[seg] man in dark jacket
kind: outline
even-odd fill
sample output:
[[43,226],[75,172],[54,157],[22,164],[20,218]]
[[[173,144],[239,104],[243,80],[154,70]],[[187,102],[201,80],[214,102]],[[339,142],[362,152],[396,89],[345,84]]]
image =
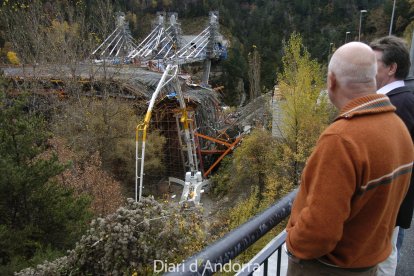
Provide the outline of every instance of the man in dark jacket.
[[[410,67],[410,58],[408,49],[404,40],[394,36],[387,36],[377,39],[369,44],[376,54],[377,58],[378,71],[376,77],[378,94],[384,94],[388,96],[392,104],[397,108],[396,113],[404,122],[408,129],[414,142],[414,96],[413,89],[407,86],[404,82],[408,75]],[[380,275],[395,275],[398,256],[404,234],[404,229],[410,228],[413,215],[414,205],[414,177],[412,177],[409,190],[401,205],[397,218],[396,227],[393,238],[395,243],[395,247],[389,259],[380,264],[378,271]]]

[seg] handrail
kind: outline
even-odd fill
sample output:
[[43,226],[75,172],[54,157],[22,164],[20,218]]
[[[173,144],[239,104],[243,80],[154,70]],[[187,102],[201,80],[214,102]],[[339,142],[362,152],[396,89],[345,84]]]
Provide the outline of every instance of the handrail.
[[210,245],[200,252],[178,265],[174,271],[163,274],[165,275],[211,275],[218,271],[217,268],[220,268],[231,260],[235,258],[277,225],[290,214],[292,204],[297,192],[297,188],[276,203],[261,213],[227,234],[222,238],[216,242]]
[[[277,269],[276,275],[280,275],[280,271],[282,255],[281,249],[285,241],[287,234],[285,229],[274,238],[258,253],[249,261],[249,264],[241,268],[242,269],[236,273],[235,276],[244,276],[251,275],[259,265],[265,264],[268,262],[270,256],[277,252],[277,265],[278,271]],[[264,268],[264,275],[267,275],[267,270],[266,264]]]

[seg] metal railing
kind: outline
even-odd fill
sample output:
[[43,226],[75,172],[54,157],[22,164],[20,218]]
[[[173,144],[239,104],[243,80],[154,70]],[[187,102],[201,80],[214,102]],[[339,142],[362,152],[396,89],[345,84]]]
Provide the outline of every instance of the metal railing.
[[[266,275],[275,275],[280,276],[282,271],[282,247],[285,242],[286,237],[287,233],[284,229],[282,232],[273,239],[258,253],[244,266],[236,273],[236,276],[240,276],[253,275],[253,272],[262,272],[258,275],[268,276]],[[273,265],[276,264],[276,266],[269,267],[270,259],[273,255],[276,259]]]
[[[211,275],[223,269],[232,260],[243,252],[286,218],[290,215],[291,207],[294,199],[297,193],[297,188],[272,206],[242,225],[228,233],[223,237],[200,252],[194,255],[175,267],[174,271],[171,271],[163,275]],[[247,264],[239,270],[238,275],[250,275],[263,263],[265,270],[263,275],[267,275],[267,266],[269,257],[278,250],[278,266],[280,266],[281,247],[287,234],[283,231],[264,248]]]

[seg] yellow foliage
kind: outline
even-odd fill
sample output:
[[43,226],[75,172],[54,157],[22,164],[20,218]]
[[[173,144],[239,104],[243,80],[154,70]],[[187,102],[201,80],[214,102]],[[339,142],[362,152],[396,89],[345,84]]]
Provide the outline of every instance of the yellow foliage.
[[253,186],[258,186],[260,191],[263,191],[266,178],[275,168],[275,164],[277,160],[276,141],[271,135],[269,131],[261,129],[254,129],[249,135],[244,137],[243,141],[239,147],[234,151],[232,160],[225,158],[222,163],[218,173],[212,177],[215,187],[214,189],[217,194],[222,194],[226,192],[230,192],[237,188],[238,190],[247,188]]
[[65,45],[67,42],[76,39],[78,36],[80,27],[78,23],[74,23],[70,25],[67,21],[60,22],[59,20],[53,20],[49,29],[48,28],[48,33],[50,40],[54,45],[59,46]]
[[10,52],[7,52],[7,58],[10,63],[14,65],[19,65],[20,63],[20,62],[19,58],[18,58],[16,53],[12,51],[8,51]]
[[259,204],[258,199],[258,188],[255,186],[251,188],[251,192],[250,196],[246,199],[237,204],[237,205],[230,210],[229,215],[229,225],[230,229],[233,229],[237,227],[245,222],[250,218],[254,216],[257,213]]
[[284,143],[281,154],[287,157],[284,164],[291,167],[293,169],[285,168],[290,170],[291,180],[297,184],[299,175],[319,136],[328,123],[329,119],[329,106],[327,96],[323,91],[325,87],[324,75],[319,64],[315,60],[311,60],[310,54],[303,45],[301,36],[294,32],[289,40],[284,46],[285,55],[282,59],[283,65],[283,72],[278,74],[279,88],[284,100],[280,104],[282,111],[282,116],[283,120],[281,128],[284,139]]
[[171,6],[172,2],[172,0],[163,0],[162,2],[164,7],[166,7]]
[[[412,38],[414,27],[414,21],[409,23],[404,31],[403,36],[407,43],[407,45],[410,49],[412,47],[411,42],[412,44]],[[413,4],[414,6],[414,3]]]
[[[230,210],[229,215],[229,230],[234,229],[247,221],[259,213],[263,210],[268,207],[267,205],[262,203],[259,199],[259,190],[257,186],[251,188],[251,193],[249,197],[237,203],[237,205]],[[270,231],[255,243],[248,248],[245,252],[237,257],[233,262],[245,263],[248,261],[272,239],[286,227],[286,221],[283,221],[276,227]],[[222,273],[218,275],[227,275],[226,273]],[[273,201],[270,203],[274,203],[274,199]]]

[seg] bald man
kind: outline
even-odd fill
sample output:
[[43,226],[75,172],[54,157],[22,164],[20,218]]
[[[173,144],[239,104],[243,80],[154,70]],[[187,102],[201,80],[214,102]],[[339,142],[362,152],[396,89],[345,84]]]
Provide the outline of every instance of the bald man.
[[375,275],[378,263],[386,259],[391,251],[391,238],[399,206],[407,191],[413,164],[414,152],[410,135],[403,123],[395,113],[395,108],[385,95],[376,94],[376,79],[377,67],[375,54],[369,46],[358,42],[351,42],[340,47],[333,55],[329,63],[327,85],[329,98],[339,111],[339,115],[331,125],[321,134],[314,151],[309,158],[302,174],[300,188],[293,205],[291,214],[287,227],[287,247],[289,258],[288,275]]

